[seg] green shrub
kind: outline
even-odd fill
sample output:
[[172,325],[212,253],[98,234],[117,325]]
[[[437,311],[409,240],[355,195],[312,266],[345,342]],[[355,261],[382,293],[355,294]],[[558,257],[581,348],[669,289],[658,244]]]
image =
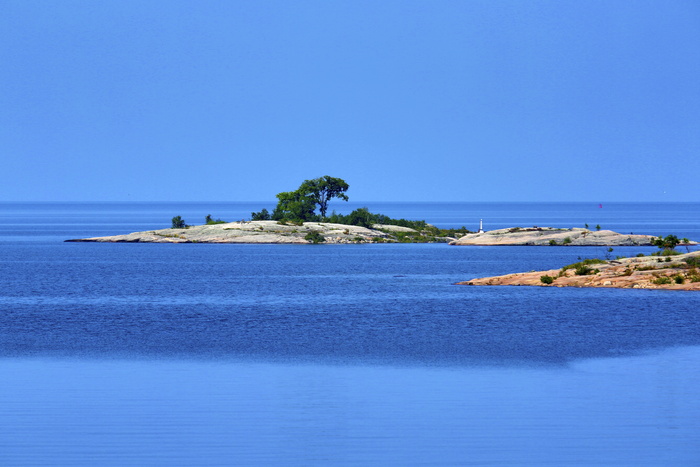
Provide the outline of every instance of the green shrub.
[[172,222],[171,227],[171,228],[176,229],[182,229],[187,227],[187,225],[185,221],[180,215],[173,217],[171,221]]
[[563,267],[561,271],[565,271],[569,269],[575,269],[580,267],[581,266],[586,266],[594,264],[604,264],[607,262],[605,261],[600,259],[594,258],[590,258],[592,259],[586,259],[580,262],[574,263]]
[[214,220],[210,214],[205,217],[205,224],[208,225],[212,225],[228,223],[226,221],[219,219]]
[[662,285],[671,284],[672,282],[670,277],[666,276],[662,276],[652,280],[652,284],[653,283],[657,285]]
[[[427,229],[432,231],[436,234],[441,231],[434,227],[429,226],[426,221],[422,220],[417,221],[413,221],[402,219],[394,219],[382,214],[371,213],[367,207],[363,207],[353,211],[348,215],[337,214],[336,212],[332,212],[330,216],[323,218],[325,222],[360,226],[370,228],[375,224],[395,225],[410,228],[421,231]],[[449,229],[454,233],[470,233],[470,231],[463,227],[459,229]]]
[[664,250],[673,250],[680,242],[677,236],[673,235],[668,235],[665,237],[652,238],[652,244]]
[[277,224],[282,225],[287,225],[291,224],[292,225],[301,226],[304,224],[304,220],[300,219],[292,219],[282,218],[277,221]]
[[644,253],[640,253],[635,256],[637,257],[645,257],[645,254]]
[[549,245],[552,246],[558,245],[557,244],[557,243],[555,239],[550,239],[549,241]]
[[543,284],[547,284],[548,285],[553,283],[555,279],[554,277],[547,275],[542,275],[544,276],[540,276],[540,280]]
[[568,237],[568,236],[564,238],[562,242],[564,245],[573,243],[571,237]]
[[700,267],[700,256],[697,256],[693,257],[689,257],[684,259],[683,261],[688,265],[692,267]]
[[665,249],[660,251],[652,253],[651,255],[654,256],[669,256],[680,255],[681,253],[675,250],[671,249]]
[[673,277],[673,279],[676,284],[683,284],[685,281],[684,275],[678,274]]
[[266,220],[270,220],[271,216],[268,210],[264,208],[261,211],[257,212],[252,212],[251,215],[251,220],[256,221]]
[[452,229],[439,229],[440,236],[450,237],[454,238],[458,238],[472,232],[463,226],[458,229],[450,228]]
[[317,231],[313,230],[314,231],[311,231],[305,235],[304,239],[314,244],[316,244],[325,242],[325,237]]
[[588,275],[592,273],[594,271],[589,266],[581,264],[582,265],[577,266],[574,271],[576,275]]

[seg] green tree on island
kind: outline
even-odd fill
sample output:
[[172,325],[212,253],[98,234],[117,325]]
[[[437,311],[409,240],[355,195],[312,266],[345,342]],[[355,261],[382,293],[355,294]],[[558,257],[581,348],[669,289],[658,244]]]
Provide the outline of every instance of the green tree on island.
[[267,209],[263,208],[261,211],[257,212],[252,212],[251,215],[251,220],[255,221],[266,220],[270,220],[271,216]]
[[348,201],[348,196],[344,193],[348,190],[349,186],[343,179],[331,177],[326,175],[326,176],[311,180],[305,180],[296,191],[277,193],[278,202],[277,206],[273,212],[271,217],[276,220],[285,219],[293,219],[305,221],[315,220],[315,208],[318,206],[321,218],[326,218],[328,204],[331,199],[336,198]]
[[171,221],[171,228],[176,229],[182,229],[187,227],[185,220],[180,216],[179,215],[174,217],[173,217]]
[[277,194],[278,203],[272,214],[272,219],[277,220],[288,219],[307,221],[313,220],[315,205],[314,200],[304,193],[299,190],[290,192],[282,192]]
[[348,197],[345,193],[350,187],[344,180],[326,175],[316,179],[304,181],[298,190],[304,193],[318,205],[320,214],[322,218],[326,218],[328,203],[331,199],[336,198],[348,201]]
[[676,235],[668,235],[665,237],[658,236],[660,237],[652,239],[652,244],[663,250],[673,250],[681,242]]

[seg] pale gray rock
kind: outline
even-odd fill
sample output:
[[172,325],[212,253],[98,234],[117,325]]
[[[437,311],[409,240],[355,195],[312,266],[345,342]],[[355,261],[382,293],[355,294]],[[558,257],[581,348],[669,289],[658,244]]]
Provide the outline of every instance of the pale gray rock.
[[307,222],[301,225],[287,224],[280,224],[276,221],[247,221],[221,224],[192,226],[184,229],[166,229],[138,232],[123,235],[67,240],[73,242],[134,242],[157,243],[250,243],[273,244],[277,243],[304,244],[311,242],[303,238],[313,230],[324,236],[325,243],[349,243],[387,241],[391,241],[390,235],[379,230],[356,226],[329,223]]
[[[582,228],[561,229],[549,227],[541,227],[519,228],[514,228],[494,230],[480,233],[468,234],[450,243],[452,245],[479,245],[483,246],[510,245],[523,245],[546,246],[554,245],[587,246],[650,246],[654,236],[633,234],[622,234],[607,230],[593,231]],[[695,241],[688,244],[697,244]]]

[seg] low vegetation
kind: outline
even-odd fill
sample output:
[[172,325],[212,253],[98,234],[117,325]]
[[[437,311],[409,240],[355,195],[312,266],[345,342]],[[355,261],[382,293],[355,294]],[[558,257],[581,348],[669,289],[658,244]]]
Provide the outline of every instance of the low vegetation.
[[210,225],[223,224],[228,222],[220,219],[218,219],[214,220],[211,215],[212,214],[208,214],[205,218],[205,223],[206,225]]
[[[676,284],[681,285],[687,282],[693,283],[700,282],[700,274],[697,268],[700,267],[700,257],[696,256],[684,258],[682,262],[673,262],[670,256],[662,257],[667,254],[674,255],[682,254],[674,250],[666,249],[662,251],[651,254],[654,256],[661,256],[656,258],[656,263],[672,263],[659,265],[649,264],[638,266],[633,264],[625,268],[622,272],[617,274],[617,276],[630,276],[637,272],[656,271],[652,273],[654,278],[650,281],[656,285],[669,285]],[[588,259],[566,266],[561,270],[559,276],[563,276],[566,270],[573,269],[576,275],[586,275],[599,272],[599,270],[591,268],[589,265],[608,262],[598,259]],[[545,282],[549,276],[541,276],[541,281],[547,284],[552,282]],[[641,258],[646,256],[640,253],[634,257]],[[675,269],[675,274],[669,274],[669,271],[674,272]],[[687,243],[687,238],[683,240]]]
[[592,258],[588,259],[585,259],[579,262],[568,265],[563,267],[561,271],[565,271],[571,269],[579,269],[583,267],[595,264],[605,264],[606,261],[596,258]]
[[548,275],[544,275],[540,277],[540,281],[544,284],[548,285],[553,283],[555,281],[555,277],[553,277]]
[[654,283],[652,284],[661,285],[667,285],[672,283],[672,281],[670,277],[666,276],[658,276],[650,282]]
[[325,237],[320,233],[317,231],[313,230],[311,231],[305,235],[304,239],[314,244],[322,243],[325,242]]
[[656,252],[651,253],[651,256],[667,257],[676,255],[680,255],[681,253],[674,249],[663,249],[663,250]]

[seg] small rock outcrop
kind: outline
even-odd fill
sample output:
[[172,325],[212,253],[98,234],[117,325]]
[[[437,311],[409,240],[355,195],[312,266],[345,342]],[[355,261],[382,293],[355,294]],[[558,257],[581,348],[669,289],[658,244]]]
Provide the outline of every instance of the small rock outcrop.
[[457,283],[461,285],[517,285],[559,287],[583,287],[694,290],[700,290],[700,251],[672,256],[647,256],[605,261],[589,260],[559,269],[544,271],[510,274],[501,276],[479,278]]
[[514,227],[514,228],[494,230],[485,232],[469,234],[449,243],[452,245],[505,246],[525,245],[542,246],[566,245],[577,246],[634,246],[651,245],[654,237],[649,235],[622,234],[607,230],[593,231],[582,228],[573,228],[569,229],[546,227],[534,227],[526,228]]

